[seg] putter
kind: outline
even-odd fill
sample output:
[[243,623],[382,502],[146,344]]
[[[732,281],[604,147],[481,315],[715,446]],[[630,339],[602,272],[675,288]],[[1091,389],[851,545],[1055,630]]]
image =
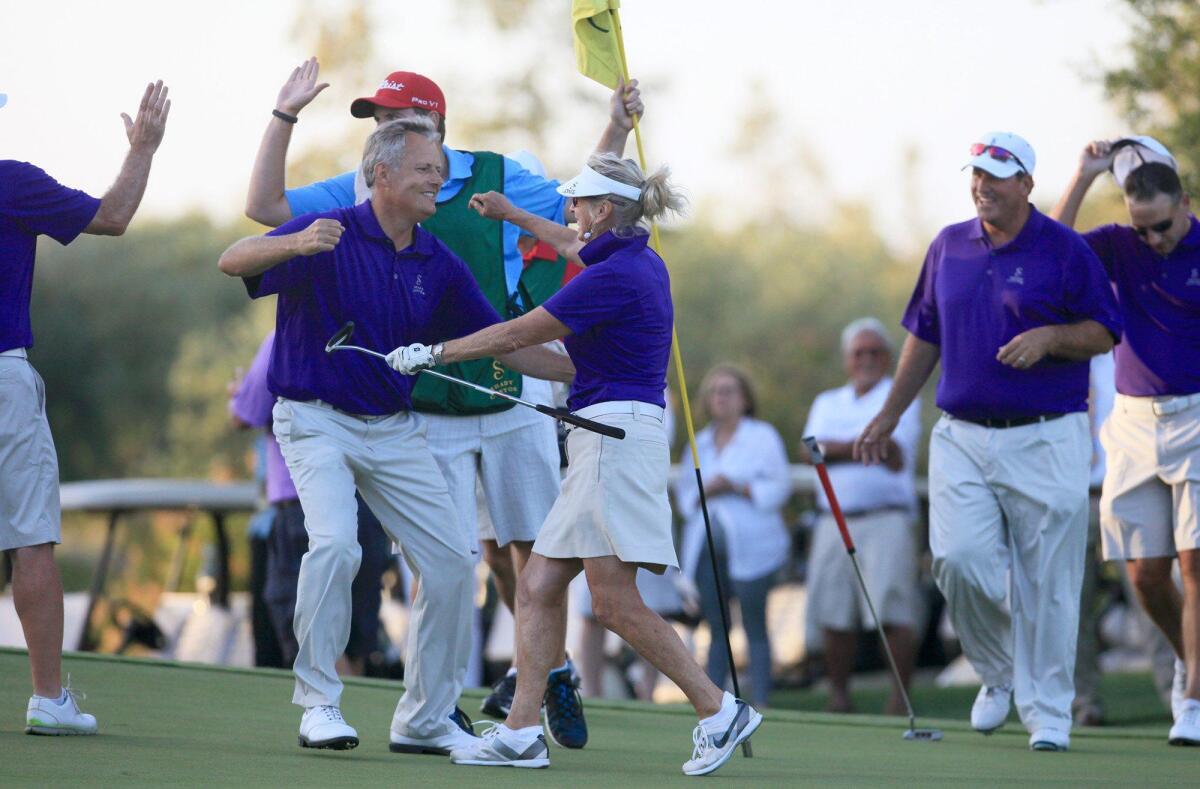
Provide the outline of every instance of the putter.
[[821,453],[815,438],[810,436],[802,439],[808,449],[849,557],[853,565],[861,589],[865,597],[897,687],[900,691],[906,708],[909,720],[909,728],[903,735],[904,740],[910,740],[931,742],[939,741],[944,737],[941,730],[928,728],[920,729],[916,727],[916,717],[908,694],[903,684],[887,638],[867,589],[856,555],[856,549],[834,491]]
[[[620,440],[625,438],[625,431],[620,428],[607,425],[575,415],[566,409],[537,404],[467,381],[430,369],[422,369],[419,373],[426,374],[528,407],[562,422],[606,436]],[[363,347],[347,344],[354,331],[355,325],[353,321],[349,321],[329,339],[325,347],[327,353],[340,350],[351,350],[364,353],[386,361],[386,355]]]

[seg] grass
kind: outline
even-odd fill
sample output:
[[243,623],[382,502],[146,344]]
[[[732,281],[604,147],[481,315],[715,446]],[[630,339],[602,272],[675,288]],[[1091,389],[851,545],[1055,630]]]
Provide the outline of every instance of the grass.
[[[102,733],[95,737],[49,738],[22,735],[24,705],[28,695],[28,669],[23,652],[0,649],[0,783],[4,786],[348,786],[381,785],[522,787],[668,786],[692,783],[678,769],[690,754],[693,717],[685,708],[616,702],[586,704],[592,740],[581,752],[553,748],[551,769],[532,771],[455,767],[445,757],[395,755],[387,752],[387,727],[400,688],[395,682],[356,680],[349,681],[342,707],[363,738],[359,748],[350,752],[303,751],[294,744],[300,711],[290,705],[291,679],[285,671],[228,669],[91,655],[68,654],[64,663],[76,683],[91,692],[84,707],[98,716]],[[956,786],[989,784],[1124,786],[1196,785],[1198,751],[1166,746],[1164,728],[1115,727],[1076,733],[1069,754],[1030,753],[1020,726],[1011,725],[991,738],[972,733],[964,720],[921,720],[945,730],[945,740],[934,744],[905,742],[898,719],[863,715],[839,716],[773,708],[754,742],[755,758],[734,757],[713,779],[732,786]],[[478,708],[478,692],[463,699],[468,712]],[[963,712],[954,695],[946,711]]]

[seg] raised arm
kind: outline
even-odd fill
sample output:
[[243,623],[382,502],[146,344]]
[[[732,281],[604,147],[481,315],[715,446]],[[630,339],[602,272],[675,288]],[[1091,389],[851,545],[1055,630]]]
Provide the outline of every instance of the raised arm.
[[638,82],[635,78],[626,85],[623,81],[619,83],[610,100],[610,119],[596,147],[596,152],[611,152],[619,156],[623,156],[629,133],[634,129],[634,117],[639,117],[645,112],[638,87]]
[[251,277],[259,275],[279,264],[298,256],[308,256],[334,249],[340,240],[344,228],[336,219],[318,218],[305,228],[294,233],[274,236],[266,235],[243,238],[232,245],[221,255],[217,265],[221,272],[234,277]]
[[904,413],[932,373],[940,359],[940,347],[910,334],[905,340],[891,390],[880,412],[864,429],[854,444],[853,457],[867,465],[886,463],[891,453],[892,442],[891,437]]
[[1112,164],[1113,156],[1110,142],[1101,140],[1089,142],[1081,154],[1079,165],[1066,190],[1048,216],[1070,227],[1074,227],[1078,213],[1086,194],[1097,176],[1108,170]]
[[[293,217],[285,195],[285,172],[287,151],[295,123],[272,115],[262,139],[253,167],[245,209],[246,217],[275,228]],[[328,83],[318,83],[319,66],[316,57],[311,57],[294,70],[279,92],[274,109],[293,118],[323,90],[328,87]]]
[[508,198],[497,192],[487,192],[473,195],[467,205],[485,218],[510,222],[533,235],[540,240],[553,246],[560,255],[582,265],[579,254],[582,245],[576,232],[568,227],[546,219],[514,206]]
[[124,233],[139,206],[146,187],[153,157],[162,140],[171,103],[167,97],[168,89],[159,81],[147,86],[134,120],[122,112],[130,148],[115,182],[103,197],[97,212],[83,232],[90,234],[119,236]]

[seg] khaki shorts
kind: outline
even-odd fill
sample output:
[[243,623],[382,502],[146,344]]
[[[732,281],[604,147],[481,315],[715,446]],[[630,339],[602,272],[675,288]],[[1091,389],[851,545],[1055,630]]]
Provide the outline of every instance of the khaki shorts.
[[1200,524],[1198,518],[1200,491],[1200,398],[1193,404],[1185,398],[1131,397],[1117,394],[1111,414],[1101,429],[1100,438],[1107,455],[1107,465],[1101,500],[1102,547],[1105,559],[1112,560],[1175,556],[1177,551],[1200,549]]
[[57,457],[45,411],[44,382],[29,362],[14,351],[0,357],[0,551],[61,541],[61,525]]
[[[899,510],[883,510],[846,518],[856,549],[856,554],[868,589],[883,625],[914,627],[917,620],[917,550],[912,514]],[[832,515],[823,513],[815,527],[808,568],[808,593],[807,616],[814,625],[835,631],[853,631],[875,627],[867,603],[861,591],[850,560]]]
[[657,414],[606,412],[605,407],[621,408],[629,405],[623,402],[595,404],[579,412],[581,416],[626,430],[623,441],[574,427],[567,437],[568,468],[560,494],[541,529],[532,550],[548,558],[592,558],[615,555],[624,562],[640,564],[659,574],[667,567],[679,567],[673,540],[671,511],[667,491],[670,456],[662,419],[662,408],[647,408]]

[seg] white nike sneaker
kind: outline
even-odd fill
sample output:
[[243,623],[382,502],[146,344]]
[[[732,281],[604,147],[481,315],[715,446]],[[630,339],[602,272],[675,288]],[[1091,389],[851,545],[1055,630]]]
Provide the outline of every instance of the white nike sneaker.
[[719,733],[711,733],[706,731],[703,725],[697,725],[693,732],[694,748],[692,758],[683,764],[682,771],[688,776],[701,776],[714,772],[730,758],[737,747],[752,735],[762,722],[763,716],[742,700],[736,700],[736,713],[726,729]]
[[1191,746],[1200,746],[1200,701],[1192,699],[1185,699],[1181,705],[1181,710],[1169,732],[1168,741],[1170,745]]
[[523,768],[548,768],[550,763],[548,748],[544,734],[539,733],[531,744],[524,746],[515,740],[513,731],[502,725],[497,725],[472,742],[451,750],[451,762],[458,765],[512,767]]
[[1004,725],[1008,717],[1013,693],[1011,683],[992,687],[982,686],[973,704],[971,712],[971,724],[973,728],[985,734],[989,734]]
[[359,740],[356,730],[346,723],[338,707],[330,705],[322,705],[306,709],[301,720],[298,741],[301,747],[309,748],[343,750],[353,749],[358,746]]
[[69,676],[67,686],[63,691],[61,699],[51,699],[35,695],[30,698],[27,707],[25,733],[39,735],[93,735],[97,733],[98,727],[95,717],[81,711],[75,697],[84,698],[83,694],[70,688]]
[[1183,705],[1186,699],[1185,697],[1187,682],[1187,670],[1185,662],[1181,659],[1175,658],[1174,675],[1170,698],[1172,715],[1173,720],[1178,718],[1182,710]]
[[456,749],[473,747],[481,738],[456,725],[452,730],[444,734],[428,737],[413,737],[399,734],[393,730],[390,733],[389,750],[394,753],[407,753],[441,755],[449,755]]
[[1069,750],[1070,738],[1068,732],[1055,729],[1043,728],[1035,731],[1030,736],[1029,745],[1030,749],[1035,751],[1058,752]]

